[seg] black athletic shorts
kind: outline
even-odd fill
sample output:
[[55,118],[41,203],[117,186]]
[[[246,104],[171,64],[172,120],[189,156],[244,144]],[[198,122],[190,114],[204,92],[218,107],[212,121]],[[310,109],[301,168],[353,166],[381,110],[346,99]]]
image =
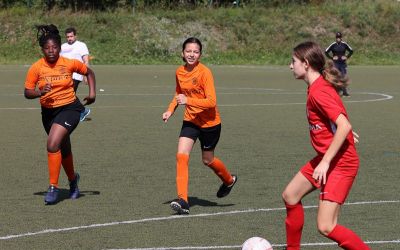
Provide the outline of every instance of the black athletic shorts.
[[180,133],[180,137],[187,137],[192,139],[195,141],[199,138],[201,145],[201,150],[204,151],[210,151],[214,150],[219,140],[221,132],[221,124],[216,125],[216,126],[205,128],[201,128],[192,123],[187,121],[183,121],[182,128]]
[[78,124],[80,119],[80,114],[84,109],[83,105],[80,102],[78,97],[74,102],[66,105],[54,108],[48,108],[42,107],[42,123],[45,130],[47,134],[49,134],[51,127],[54,123],[58,124],[64,127],[68,130],[69,134],[71,134]]

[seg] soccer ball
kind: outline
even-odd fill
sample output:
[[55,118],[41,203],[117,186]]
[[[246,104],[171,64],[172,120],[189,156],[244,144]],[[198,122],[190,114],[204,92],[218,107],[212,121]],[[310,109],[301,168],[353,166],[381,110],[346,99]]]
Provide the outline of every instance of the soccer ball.
[[273,250],[272,246],[266,239],[259,237],[251,237],[244,242],[242,246],[242,250]]

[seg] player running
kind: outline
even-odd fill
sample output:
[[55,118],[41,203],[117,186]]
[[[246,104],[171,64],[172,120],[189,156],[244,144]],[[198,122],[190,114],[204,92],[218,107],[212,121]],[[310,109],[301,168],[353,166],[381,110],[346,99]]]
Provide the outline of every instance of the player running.
[[217,197],[220,198],[227,196],[237,181],[237,176],[230,174],[223,162],[214,156],[214,151],[219,140],[221,131],[221,121],[219,112],[217,106],[213,75],[209,69],[199,61],[202,54],[202,44],[197,38],[191,37],[184,41],[182,49],[182,57],[185,63],[176,70],[176,92],[166,112],[162,114],[162,118],[166,123],[179,105],[185,105],[184,119],[179,138],[176,168],[176,182],[178,199],[170,203],[171,208],[179,214],[189,214],[188,185],[188,166],[190,153],[197,138],[200,140],[202,155],[202,160],[204,164],[212,169],[215,173],[223,182],[217,193]]
[[326,237],[335,241],[342,249],[357,250],[365,250],[370,248],[353,231],[337,223],[341,205],[344,203],[357,174],[359,166],[359,160],[354,143],[352,128],[346,110],[338,93],[341,87],[346,86],[348,80],[334,67],[331,61],[326,65],[323,52],[317,44],[312,42],[304,42],[294,48],[292,60],[290,67],[296,79],[303,79],[308,86],[308,92],[306,108],[312,145],[317,152],[317,156],[304,165],[301,169],[289,183],[282,194],[286,207],[287,214],[286,221],[287,250],[300,250],[301,235],[304,222],[304,213],[301,201],[304,196],[317,189],[321,189],[318,208],[317,225],[319,232]]
[[38,40],[44,57],[40,59],[31,66],[26,77],[24,94],[27,99],[31,99],[40,98],[42,121],[45,130],[48,135],[47,142],[48,162],[49,180],[50,184],[45,197],[45,204],[54,204],[58,202],[59,191],[58,182],[61,165],[63,166],[70,184],[70,198],[75,199],[79,197],[80,193],[78,186],[79,178],[79,174],[75,172],[73,162],[73,157],[71,149],[70,135],[79,123],[80,113],[85,109],[75,95],[72,74],[75,72],[87,76],[89,88],[89,94],[84,100],[88,106],[95,101],[96,96],[95,89],[95,76],[92,70],[80,61],[65,58],[60,56],[61,44],[61,38],[56,25],[38,25]]

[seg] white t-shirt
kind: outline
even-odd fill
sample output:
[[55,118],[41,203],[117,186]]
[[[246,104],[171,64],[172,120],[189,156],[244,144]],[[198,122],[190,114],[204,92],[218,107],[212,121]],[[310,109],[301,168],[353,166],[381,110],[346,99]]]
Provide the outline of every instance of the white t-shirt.
[[[89,52],[87,47],[85,43],[79,41],[75,41],[73,44],[64,43],[61,47],[61,51],[60,55],[64,57],[72,59],[76,59],[82,62],[83,62],[82,56],[89,55]],[[73,79],[79,80],[81,81],[83,80],[83,76],[77,73],[73,73]]]

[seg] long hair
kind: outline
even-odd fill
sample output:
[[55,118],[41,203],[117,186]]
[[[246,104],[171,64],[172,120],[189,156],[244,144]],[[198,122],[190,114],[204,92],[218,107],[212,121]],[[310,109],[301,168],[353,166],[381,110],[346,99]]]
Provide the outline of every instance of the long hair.
[[311,41],[307,41],[299,44],[293,50],[293,54],[303,62],[307,60],[310,66],[315,70],[322,74],[323,78],[335,87],[335,89],[339,92],[343,87],[347,87],[349,80],[347,76],[342,75],[338,69],[334,65],[333,61],[331,60],[326,61],[324,54],[321,48],[316,43]]
[[52,40],[58,44],[60,47],[61,45],[61,36],[60,36],[58,28],[55,25],[51,24],[49,25],[36,25],[37,33],[37,39],[39,43],[40,47],[44,48],[43,47],[46,43],[48,40]]

